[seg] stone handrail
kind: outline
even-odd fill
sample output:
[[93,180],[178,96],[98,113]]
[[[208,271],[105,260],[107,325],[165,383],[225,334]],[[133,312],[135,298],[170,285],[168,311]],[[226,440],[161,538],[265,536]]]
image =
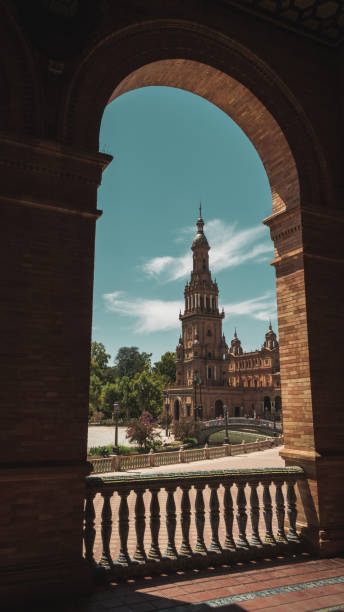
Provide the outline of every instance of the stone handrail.
[[206,444],[203,448],[197,448],[185,450],[182,446],[178,451],[155,453],[152,451],[147,454],[123,455],[115,455],[103,458],[88,458],[93,467],[93,473],[117,472],[121,471],[151,467],[158,467],[163,465],[167,465],[212,459],[228,456],[235,456],[239,454],[259,451],[283,444],[283,436],[273,438],[268,437],[264,440],[258,440],[254,442],[246,442],[244,441],[240,444],[224,444],[218,447],[210,447]]
[[[96,571],[103,571],[109,578],[151,574],[168,570],[227,563],[267,556],[286,554],[305,549],[305,544],[296,529],[297,514],[295,484],[305,478],[302,468],[289,467],[162,474],[145,474],[106,476],[90,476],[86,478],[86,496],[84,530],[85,558]],[[96,539],[96,529],[100,532],[102,545],[101,556],[97,563],[94,556],[94,543]],[[101,520],[97,524],[94,502],[97,493],[103,497]],[[118,518],[119,546],[115,559],[111,548],[118,539],[113,533]],[[160,534],[161,518],[165,521],[167,536],[165,545]],[[119,497],[118,510],[113,514],[112,499]],[[128,546],[129,527],[131,530],[130,544],[136,546],[129,555]],[[160,494],[165,489],[166,503],[162,505]],[[211,541],[207,543],[208,525],[208,521],[210,525]],[[195,529],[190,533],[192,515],[195,522]],[[131,515],[127,498],[134,495],[131,505]],[[288,518],[288,528],[285,522],[286,514]],[[176,537],[177,518],[179,530]],[[223,526],[219,531],[220,519]]]
[[[253,425],[257,427],[273,429],[278,431],[282,431],[283,427],[281,421],[272,421],[264,419],[249,418],[243,417],[228,417],[228,426],[233,425]],[[220,427],[225,428],[225,419],[216,418],[211,420],[201,422],[201,426],[205,428]]]

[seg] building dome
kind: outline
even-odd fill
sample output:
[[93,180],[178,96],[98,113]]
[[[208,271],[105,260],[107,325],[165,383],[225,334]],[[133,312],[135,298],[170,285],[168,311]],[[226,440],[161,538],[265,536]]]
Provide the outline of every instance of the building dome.
[[209,250],[210,249],[206,236],[205,236],[203,231],[204,225],[204,221],[202,217],[201,208],[201,204],[200,206],[199,217],[196,224],[197,226],[198,231],[193,241],[192,246],[192,250],[199,247],[205,247]]
[[204,246],[209,248],[209,245],[206,237],[203,232],[198,232],[195,237],[192,244],[192,248],[195,248],[200,246]]

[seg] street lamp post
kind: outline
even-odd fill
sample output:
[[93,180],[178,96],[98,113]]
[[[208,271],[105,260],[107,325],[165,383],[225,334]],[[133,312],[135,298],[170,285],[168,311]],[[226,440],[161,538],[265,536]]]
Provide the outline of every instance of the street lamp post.
[[113,453],[117,455],[119,454],[118,439],[118,419],[120,412],[120,404],[115,402],[113,406],[113,412],[115,424],[115,444],[113,448]]
[[223,408],[225,420],[225,435],[224,444],[229,444],[228,427],[228,409],[227,405],[224,405]]

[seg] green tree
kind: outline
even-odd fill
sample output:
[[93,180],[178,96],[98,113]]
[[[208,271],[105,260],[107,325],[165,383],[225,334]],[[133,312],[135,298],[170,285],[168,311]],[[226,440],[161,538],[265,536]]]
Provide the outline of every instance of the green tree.
[[149,411],[156,417],[161,411],[163,403],[163,390],[164,384],[163,379],[157,372],[151,372],[145,370],[138,375],[137,373],[132,382],[132,389],[140,412]]
[[142,372],[146,368],[151,366],[151,354],[146,353],[144,352],[140,353],[137,347],[121,347],[118,351],[115,360],[116,369],[118,377],[121,378],[125,376],[132,378],[138,373]]
[[135,416],[138,416],[140,412],[135,392],[133,389],[133,382],[128,376],[124,376],[118,380],[118,386],[120,393],[120,399],[121,407],[125,415],[128,419]]
[[107,418],[111,418],[113,414],[113,406],[114,402],[119,402],[121,399],[121,394],[118,382],[115,383],[107,382],[102,386],[101,395],[101,407],[102,411]]
[[99,342],[93,341],[91,345],[91,360],[92,360],[97,363],[102,370],[106,368],[109,361],[111,357],[111,355],[106,353],[106,350],[104,344]]
[[94,412],[99,412],[101,409],[101,404],[102,382],[101,377],[99,374],[100,367],[92,360],[91,361],[90,383],[89,394],[89,413],[90,417]]
[[176,353],[168,351],[162,355],[160,361],[156,362],[154,366],[155,371],[163,377],[165,384],[169,384],[175,382],[176,378]]

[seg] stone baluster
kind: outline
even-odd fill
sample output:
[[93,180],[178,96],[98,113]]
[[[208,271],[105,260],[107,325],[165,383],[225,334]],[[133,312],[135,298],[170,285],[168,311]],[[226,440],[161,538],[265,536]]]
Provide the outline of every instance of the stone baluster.
[[158,495],[160,488],[151,488],[150,518],[151,544],[150,550],[148,554],[148,559],[157,561],[161,559],[161,554],[159,546],[160,515],[160,507],[159,502]]
[[84,528],[85,557],[90,565],[95,565],[94,555],[93,553],[96,531],[94,526],[95,520],[94,498],[97,493],[93,490],[88,490],[86,496],[86,500],[84,516],[85,523]]
[[118,492],[121,499],[119,509],[119,519],[118,523],[119,527],[120,551],[117,560],[118,564],[126,566],[130,564],[130,558],[128,552],[127,545],[129,529],[129,511],[127,499],[129,492],[128,490],[119,490]]
[[235,550],[235,545],[233,537],[233,525],[234,517],[233,506],[233,502],[231,493],[231,489],[232,483],[225,482],[224,487],[224,519],[225,523],[226,535],[224,545],[224,550]]
[[196,554],[207,555],[207,550],[204,541],[204,535],[205,515],[203,493],[204,484],[195,484],[196,491],[195,510],[195,518],[197,535],[197,539],[195,549]]
[[250,516],[251,520],[252,534],[250,540],[250,545],[261,547],[262,543],[259,534],[259,514],[260,516],[259,501],[257,491],[258,481],[251,481],[250,484],[251,491],[250,494]]
[[181,487],[182,491],[181,508],[181,519],[182,541],[180,550],[179,554],[183,556],[192,556],[192,551],[189,540],[189,536],[191,519],[191,508],[189,494],[190,485],[182,483]]
[[217,491],[219,484],[217,483],[212,483],[209,485],[211,490],[210,501],[210,521],[212,536],[210,545],[209,550],[213,552],[220,553],[221,551],[221,547],[218,536],[219,524],[219,503]]
[[282,482],[276,482],[275,504],[278,528],[277,530],[276,541],[286,543],[286,538],[284,529],[285,517],[285,511],[284,498],[282,488]]
[[287,489],[287,511],[289,523],[289,530],[287,536],[288,541],[300,542],[300,539],[296,531],[296,521],[297,517],[296,500],[296,496],[294,487],[296,482],[289,482]]
[[272,504],[271,500],[270,487],[271,481],[264,481],[263,486],[264,486],[263,493],[263,512],[265,524],[265,529],[264,544],[275,544],[275,540],[273,535],[272,526]]
[[114,492],[105,490],[102,492],[103,502],[103,506],[101,516],[101,527],[102,549],[102,553],[100,563],[103,567],[109,568],[113,566],[113,563],[110,551],[110,543],[112,532],[112,513],[110,500]]
[[133,559],[139,563],[145,563],[147,559],[144,547],[145,520],[145,507],[143,498],[144,490],[140,489],[136,489],[135,518],[136,542],[136,548]]
[[246,481],[239,481],[236,483],[238,488],[237,497],[237,514],[236,514],[239,533],[237,544],[238,547],[243,548],[249,548],[248,542],[246,536],[247,517],[246,506],[247,502],[246,501],[245,489]]
[[167,492],[166,511],[166,524],[168,539],[167,546],[165,552],[165,556],[171,559],[176,559],[178,556],[175,544],[176,520],[176,507],[174,497],[174,493],[176,489],[176,486],[169,486],[165,488]]

